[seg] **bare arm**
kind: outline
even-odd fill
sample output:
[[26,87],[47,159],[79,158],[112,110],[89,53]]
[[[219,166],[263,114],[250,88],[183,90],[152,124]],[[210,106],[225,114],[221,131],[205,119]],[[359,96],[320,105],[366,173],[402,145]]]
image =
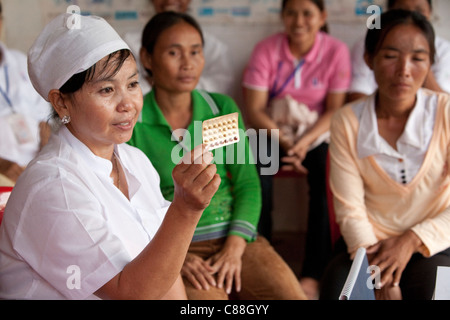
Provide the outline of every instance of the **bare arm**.
[[249,122],[252,127],[256,129],[277,129],[277,125],[270,117],[266,112],[266,109],[268,104],[269,96],[268,92],[264,91],[259,91],[251,89],[244,88],[244,99]]
[[326,100],[326,111],[321,115],[317,121],[288,152],[288,157],[282,159],[283,161],[289,164],[282,169],[289,170],[295,170],[301,173],[307,173],[307,170],[302,165],[311,144],[320,136],[330,130],[331,118],[338,109],[342,107],[345,102],[346,97],[346,93],[328,93]]
[[[267,107],[269,99],[269,93],[266,91],[259,91],[251,89],[244,88],[244,99],[249,123],[255,130],[261,129],[265,129],[269,130],[268,134],[270,135],[274,133],[270,131],[274,129],[279,129],[277,125],[266,112]],[[280,138],[280,145],[286,150],[293,146],[287,144],[281,135]]]

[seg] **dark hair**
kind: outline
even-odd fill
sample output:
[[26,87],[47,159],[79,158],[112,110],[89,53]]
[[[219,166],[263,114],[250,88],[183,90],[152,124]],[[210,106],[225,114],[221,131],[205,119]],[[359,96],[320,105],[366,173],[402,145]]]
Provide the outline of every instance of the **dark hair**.
[[[103,64],[97,63],[85,71],[78,73],[74,75],[59,89],[61,93],[66,94],[72,94],[80,90],[85,83],[93,80],[97,68],[100,68],[100,75],[106,79],[115,76],[119,71],[127,59],[131,56],[133,56],[130,50],[126,49],[122,49],[113,53],[111,53]],[[54,119],[55,118],[59,117],[55,110],[53,114]]]
[[380,18],[381,20],[381,28],[369,29],[366,36],[365,43],[365,50],[371,60],[378,53],[385,39],[391,30],[400,25],[412,25],[420,29],[427,40],[430,48],[430,61],[432,65],[435,60],[436,49],[435,48],[435,33],[433,27],[429,21],[420,13],[406,10],[400,10],[390,10],[382,14]]
[[[321,12],[324,12],[326,9],[324,0],[308,0],[313,3],[318,7]],[[283,13],[285,9],[289,0],[283,0],[282,3],[282,11]],[[328,26],[326,23],[321,29],[321,31],[328,33]]]
[[[397,1],[398,0],[388,0],[388,10],[392,9],[395,5]],[[430,11],[431,10],[433,9],[432,4],[432,0],[427,0],[428,3],[430,7]]]
[[[157,14],[149,21],[144,29],[142,37],[142,47],[151,55],[154,51],[155,46],[160,36],[164,31],[177,24],[183,22],[187,23],[196,29],[199,33],[202,41],[202,45],[204,45],[204,38],[202,30],[200,26],[196,20],[188,14],[170,11]],[[151,70],[147,70],[147,71],[151,77],[152,74]]]
[[60,91],[65,94],[69,94],[74,93],[80,89],[87,82],[92,81],[98,66],[101,68],[100,74],[105,78],[109,78],[117,74],[121,68],[128,57],[133,54],[127,49],[123,49],[115,52],[109,55],[107,60],[101,65],[97,63],[85,71],[74,75],[60,88]]

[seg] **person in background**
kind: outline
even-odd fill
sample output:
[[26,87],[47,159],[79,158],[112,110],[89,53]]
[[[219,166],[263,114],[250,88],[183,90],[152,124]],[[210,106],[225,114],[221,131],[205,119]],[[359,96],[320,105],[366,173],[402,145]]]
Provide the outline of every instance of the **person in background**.
[[[50,126],[47,122],[51,112],[51,106],[36,92],[31,83],[27,71],[27,64],[26,55],[19,51],[7,48],[5,44],[0,43],[0,186],[13,186],[30,161],[34,158],[39,150],[46,144],[51,131]],[[3,25],[3,15],[2,4],[0,1],[0,33]]]
[[345,242],[335,246],[338,250],[337,256],[330,264],[321,289],[321,299],[337,299],[350,269],[351,260],[359,247],[366,247],[370,265],[379,266],[381,274],[374,284],[382,289],[376,290],[376,299],[431,300],[435,287],[437,266],[450,266],[450,177],[449,173],[450,153],[450,98],[448,94],[440,93],[423,88],[422,84],[428,76],[435,57],[435,34],[432,26],[424,16],[416,12],[405,10],[390,10],[381,16],[381,29],[368,30],[365,44],[365,60],[374,73],[378,88],[376,92],[367,98],[358,100],[340,110],[332,120],[330,151],[330,185],[334,198],[336,218]]
[[[258,299],[281,300],[290,300],[306,298],[293,272],[263,236],[257,235],[256,227],[259,219],[261,204],[260,185],[244,126],[242,115],[237,123],[240,130],[240,141],[236,144],[212,151],[222,183],[203,214],[198,224],[182,269],[183,278],[189,300],[225,300],[231,298],[250,300]],[[202,143],[202,124],[204,120],[241,112],[229,96],[217,93],[210,93],[196,89],[204,64],[202,29],[190,15],[171,11],[158,14],[151,19],[144,30],[142,39],[141,60],[152,80],[153,90],[145,96],[143,111],[129,143],[141,149],[151,160],[161,178],[161,189],[167,201],[171,201],[176,193],[171,174],[175,164],[172,156],[184,148],[188,150]]]
[[159,188],[159,176],[149,160],[141,151],[126,144],[131,137],[134,126],[142,109],[143,101],[136,62],[128,46],[104,19],[94,16],[78,16],[80,28],[72,28],[73,14],[61,14],[50,22],[39,35],[28,53],[30,78],[37,91],[53,105],[55,118],[60,120],[60,128],[20,177],[8,201],[0,229],[0,299],[57,299],[187,299],[180,273],[184,259],[198,221],[220,184],[211,153],[202,145],[186,155],[173,169],[174,195],[171,204],[164,199]]
[[[269,37],[257,44],[250,59],[243,76],[244,100],[249,123],[255,129],[281,130],[278,136],[273,130],[271,139],[279,139],[282,154],[286,156],[281,159],[285,165],[282,169],[294,170],[307,175],[309,187],[309,206],[306,248],[301,280],[303,288],[310,298],[317,298],[319,280],[331,254],[331,245],[326,192],[326,180],[325,173],[328,145],[326,137],[332,115],[343,105],[350,82],[351,67],[349,50],[345,44],[324,32],[327,16],[324,1],[302,0],[283,0],[281,15],[286,30]],[[264,202],[259,229],[265,236],[270,238],[271,232],[272,191],[273,177],[261,175]],[[300,111],[302,116],[296,116],[298,121],[291,128],[293,133],[283,129]],[[279,122],[274,118],[281,113],[286,115]],[[298,133],[300,127],[305,128]]]
[[[354,46],[352,50],[352,63],[353,67],[352,76],[352,82],[348,97],[349,102],[354,101],[360,98],[369,96],[378,88],[372,71],[367,65],[364,59],[364,39],[360,39]],[[430,72],[424,82],[423,87],[434,91],[450,93],[450,42],[436,35],[435,43],[436,49],[436,56]],[[432,15],[432,0],[388,0],[388,10],[396,9],[400,9],[416,11],[420,13],[430,20]]]
[[[211,33],[204,32],[205,48],[204,46],[205,66],[202,75],[198,83],[197,88],[210,92],[214,92],[229,95],[233,95],[233,87],[235,80],[232,66],[231,55],[228,46]],[[150,91],[152,86],[151,81],[145,71],[139,59],[139,53],[141,48],[142,36],[142,30],[128,33],[123,38],[129,45],[135,55],[138,59],[138,64],[141,68],[141,85],[144,95]],[[191,0],[149,0],[152,4],[156,13],[171,11],[183,13],[188,13]]]

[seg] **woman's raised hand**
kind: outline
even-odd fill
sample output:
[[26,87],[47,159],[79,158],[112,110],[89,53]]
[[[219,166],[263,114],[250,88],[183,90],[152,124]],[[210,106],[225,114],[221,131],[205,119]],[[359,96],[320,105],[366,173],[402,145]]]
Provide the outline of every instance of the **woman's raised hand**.
[[172,175],[174,182],[175,189],[174,194],[173,204],[182,208],[185,213],[195,213],[202,212],[209,204],[211,199],[218,189],[221,181],[220,177],[217,173],[216,165],[212,163],[214,158],[212,154],[205,145],[199,145],[182,159],[180,163],[174,168]]

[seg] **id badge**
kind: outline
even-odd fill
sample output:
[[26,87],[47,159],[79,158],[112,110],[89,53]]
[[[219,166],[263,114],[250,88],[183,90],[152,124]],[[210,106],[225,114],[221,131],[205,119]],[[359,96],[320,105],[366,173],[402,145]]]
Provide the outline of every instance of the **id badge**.
[[28,123],[23,115],[19,114],[11,114],[8,118],[8,122],[10,126],[11,130],[12,129],[16,139],[19,144],[23,144],[32,143],[34,140],[31,130],[29,127]]

